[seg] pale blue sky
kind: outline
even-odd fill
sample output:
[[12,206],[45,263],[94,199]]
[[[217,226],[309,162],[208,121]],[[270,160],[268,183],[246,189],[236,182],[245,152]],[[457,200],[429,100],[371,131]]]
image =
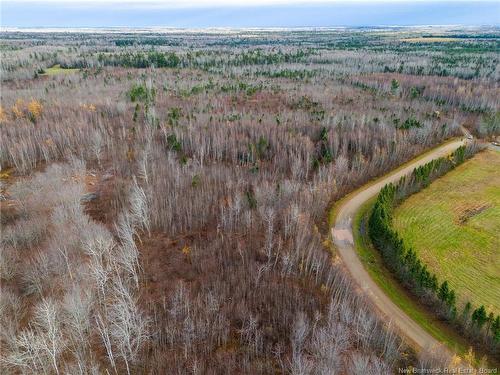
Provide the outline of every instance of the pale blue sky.
[[359,0],[355,1],[331,0],[321,0],[307,3],[302,0],[245,0],[238,2],[227,0],[189,0],[185,1],[163,0],[133,1],[107,0],[103,1],[81,0],[3,0],[1,4],[1,27],[96,27],[117,26],[140,27],[157,26],[194,28],[217,27],[314,27],[343,26],[414,25],[500,25],[500,0],[447,0],[435,1],[419,0],[415,1],[397,0]]

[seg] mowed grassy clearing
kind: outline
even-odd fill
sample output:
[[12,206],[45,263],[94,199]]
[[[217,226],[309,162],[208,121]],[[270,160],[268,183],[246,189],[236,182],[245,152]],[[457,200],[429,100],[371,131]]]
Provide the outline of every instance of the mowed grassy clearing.
[[393,225],[407,244],[413,247],[424,263],[437,275],[439,280],[447,280],[459,296],[459,302],[470,301],[474,306],[485,305],[487,310],[496,314],[500,313],[500,152],[489,150],[480,153],[473,158],[434,182],[427,188],[405,200],[394,212]]
[[77,68],[63,68],[58,64],[55,65],[49,68],[44,69],[44,73],[40,75],[45,75],[49,76],[51,75],[66,74],[75,73],[79,71],[79,69]]

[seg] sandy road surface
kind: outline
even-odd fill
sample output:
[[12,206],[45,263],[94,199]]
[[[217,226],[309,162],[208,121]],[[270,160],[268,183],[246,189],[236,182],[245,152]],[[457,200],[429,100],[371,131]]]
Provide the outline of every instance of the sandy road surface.
[[404,168],[381,178],[374,183],[360,189],[356,192],[339,207],[332,232],[333,240],[340,257],[355,281],[373,303],[388,320],[419,350],[424,349],[436,348],[442,344],[429,334],[399,308],[370,277],[358,256],[354,247],[352,224],[353,219],[361,206],[380,191],[383,186],[390,182],[395,182],[403,176],[408,174],[416,167],[442,156],[448,155],[464,143],[461,139],[438,147],[422,158],[411,162]]

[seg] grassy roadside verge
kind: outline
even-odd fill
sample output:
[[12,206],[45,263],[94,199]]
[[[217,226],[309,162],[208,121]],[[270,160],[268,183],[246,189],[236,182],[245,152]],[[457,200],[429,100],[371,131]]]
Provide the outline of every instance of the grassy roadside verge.
[[430,334],[438,340],[444,343],[461,356],[466,355],[470,347],[465,340],[448,325],[444,322],[437,319],[432,312],[428,310],[423,306],[396,280],[385,266],[380,254],[373,247],[367,235],[366,227],[369,213],[376,199],[375,197],[365,203],[358,211],[353,221],[353,232],[356,251],[364,266],[370,276],[391,300],[409,316]]

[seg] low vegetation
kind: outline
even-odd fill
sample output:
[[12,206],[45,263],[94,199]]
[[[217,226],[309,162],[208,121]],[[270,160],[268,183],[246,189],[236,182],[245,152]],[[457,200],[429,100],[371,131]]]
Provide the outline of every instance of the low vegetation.
[[79,71],[79,69],[77,68],[64,68],[59,64],[55,64],[54,66],[47,68],[43,68],[36,72],[35,76],[42,76],[46,75],[48,76],[62,74],[66,74],[75,73]]

